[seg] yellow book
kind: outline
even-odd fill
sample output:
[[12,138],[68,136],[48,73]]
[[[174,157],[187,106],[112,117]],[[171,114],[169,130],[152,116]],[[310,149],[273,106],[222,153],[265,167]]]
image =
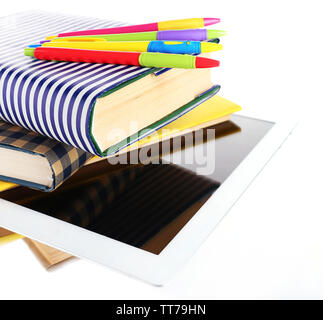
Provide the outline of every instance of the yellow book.
[[2,181],[0,181],[0,192],[1,192],[17,187],[17,185],[15,184]]
[[0,228],[0,245],[1,245],[20,239],[24,237],[20,235],[7,230],[2,228]]
[[230,119],[231,114],[241,110],[240,106],[220,96],[216,95],[209,99],[191,111],[157,131],[133,144],[126,149],[122,153],[146,146],[168,139],[204,128],[212,126]]
[[23,236],[15,233],[13,233],[13,234],[3,237],[0,238],[0,245],[6,244],[16,240],[24,238]]

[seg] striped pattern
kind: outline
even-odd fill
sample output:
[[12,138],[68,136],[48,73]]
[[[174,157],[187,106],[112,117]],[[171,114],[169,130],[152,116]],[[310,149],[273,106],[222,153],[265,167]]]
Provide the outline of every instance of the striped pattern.
[[106,65],[98,64],[40,61],[24,56],[23,49],[30,44],[37,43],[48,35],[52,35],[73,30],[112,27],[124,25],[121,23],[96,19],[35,12],[29,12],[7,17],[0,19],[0,48],[7,48],[0,51],[0,119],[17,125],[73,146],[93,154],[99,155],[91,139],[89,131],[91,112],[96,99],[109,90],[119,84],[147,72],[148,68],[119,65]]

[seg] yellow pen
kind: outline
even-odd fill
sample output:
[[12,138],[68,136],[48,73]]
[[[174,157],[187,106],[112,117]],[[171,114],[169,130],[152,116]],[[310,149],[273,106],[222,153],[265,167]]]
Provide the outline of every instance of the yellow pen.
[[89,42],[83,39],[79,41],[75,39],[67,41],[60,41],[46,42],[41,45],[34,45],[29,47],[35,48],[40,47],[49,47],[62,48],[79,49],[94,50],[115,51],[142,52],[158,52],[162,53],[185,54],[197,54],[222,50],[222,45],[217,43],[194,41],[162,41],[158,40],[154,41],[122,41],[118,42],[114,41],[106,41],[103,39],[92,38]]

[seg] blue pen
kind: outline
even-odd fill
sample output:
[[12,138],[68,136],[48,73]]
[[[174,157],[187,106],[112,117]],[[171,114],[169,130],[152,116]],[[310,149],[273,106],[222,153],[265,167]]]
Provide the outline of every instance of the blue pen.
[[217,43],[193,41],[158,41],[160,40],[152,41],[124,41],[120,42],[112,41],[108,41],[98,38],[91,38],[89,41],[88,38],[70,38],[68,39],[51,41],[38,45],[33,45],[29,48],[46,47],[66,48],[75,49],[97,50],[112,51],[146,52],[154,52],[178,54],[197,54],[216,51],[222,49],[222,45]]

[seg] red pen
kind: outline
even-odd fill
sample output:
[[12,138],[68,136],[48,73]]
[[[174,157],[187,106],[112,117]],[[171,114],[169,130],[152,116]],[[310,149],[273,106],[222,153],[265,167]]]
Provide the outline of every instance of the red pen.
[[31,56],[43,60],[50,60],[76,62],[98,63],[117,64],[132,65],[137,66],[163,68],[182,68],[187,69],[219,67],[219,61],[207,58],[189,55],[148,52],[121,52],[92,50],[76,49],[47,47],[39,47],[37,48],[26,48],[24,52],[26,56]]

